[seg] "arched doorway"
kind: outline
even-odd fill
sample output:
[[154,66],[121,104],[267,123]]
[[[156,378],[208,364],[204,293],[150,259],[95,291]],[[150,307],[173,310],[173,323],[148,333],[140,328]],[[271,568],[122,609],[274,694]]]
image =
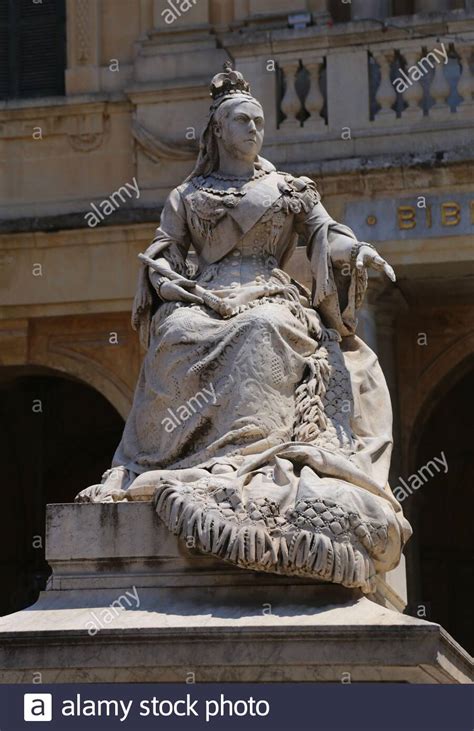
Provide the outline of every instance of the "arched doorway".
[[109,466],[123,429],[123,420],[111,404],[98,392],[83,382],[46,368],[24,366],[0,368],[0,416],[3,437],[0,441],[0,463],[2,467],[2,509],[0,513],[0,557],[2,576],[2,591],[0,597],[0,615],[11,613],[32,604],[45,584],[50,571],[44,557],[45,506],[49,503],[72,501],[77,493],[87,485],[99,482],[102,474]]
[[[443,397],[432,409],[421,429],[414,454],[412,474],[420,473],[420,469],[430,464],[430,470],[424,470],[423,483],[402,505],[415,531],[407,547],[407,572],[409,580],[409,611],[423,617],[422,607],[426,607],[426,618],[439,623],[469,652],[474,653],[474,625],[472,621],[472,605],[474,598],[474,546],[472,525],[474,510],[474,412],[472,396],[474,381],[474,367],[467,371],[465,363],[459,378],[452,374],[450,389],[443,388]],[[439,469],[432,468],[434,462]]]

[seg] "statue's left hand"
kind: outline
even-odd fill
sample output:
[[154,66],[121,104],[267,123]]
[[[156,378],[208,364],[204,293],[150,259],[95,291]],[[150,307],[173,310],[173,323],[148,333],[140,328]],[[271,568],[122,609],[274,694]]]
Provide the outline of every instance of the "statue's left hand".
[[378,253],[372,246],[365,245],[362,241],[355,261],[356,268],[360,270],[364,267],[369,267],[377,271],[383,271],[392,282],[396,281],[395,273],[393,269]]

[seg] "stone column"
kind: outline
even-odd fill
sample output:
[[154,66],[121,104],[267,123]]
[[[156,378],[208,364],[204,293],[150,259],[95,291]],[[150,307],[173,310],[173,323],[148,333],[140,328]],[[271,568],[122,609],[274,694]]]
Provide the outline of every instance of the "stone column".
[[399,424],[398,394],[397,337],[396,320],[398,316],[408,306],[399,290],[393,284],[378,277],[370,276],[368,288],[364,304],[359,313],[359,321],[357,333],[374,351],[377,355],[388,386],[392,403],[393,415],[393,432],[395,448],[392,459],[391,478],[395,479],[400,475],[401,463]]
[[392,481],[399,476],[401,464],[400,447],[400,432],[398,386],[397,345],[397,337],[396,320],[401,311],[408,306],[399,290],[390,283],[381,283],[379,289],[375,291],[373,297],[375,313],[377,346],[377,354],[386,379],[392,401],[393,417],[393,431],[395,448],[392,459],[391,475]]
[[298,131],[301,126],[299,121],[296,117],[301,108],[301,102],[297,94],[295,84],[296,75],[299,68],[299,63],[298,59],[285,59],[278,61],[284,75],[286,86],[285,93],[281,101],[281,111],[285,114],[285,118],[280,126],[287,132],[291,132]]
[[[463,101],[457,107],[456,114],[472,114],[474,107],[474,77],[470,68],[470,60],[473,53],[473,46],[471,43],[463,45],[456,45],[456,49],[461,63],[461,74],[457,86],[457,90]],[[474,0],[472,9],[474,12]]]
[[367,298],[358,314],[358,322],[357,333],[372,350],[377,353],[378,352],[377,341],[377,330],[374,307]]
[[[392,403],[393,417],[393,434],[394,444],[389,481],[392,486],[396,484],[396,480],[401,473],[401,451],[397,363],[397,333],[396,320],[399,313],[408,306],[399,290],[388,281],[379,277],[371,277],[365,303],[362,309],[358,332],[367,344],[376,352],[388,386]],[[401,604],[406,604],[407,598],[405,560],[403,556],[400,565],[395,569],[385,574],[384,579],[389,588],[388,591],[394,593],[395,597],[391,596],[391,602],[398,595]]]
[[305,106],[310,115],[309,119],[305,122],[305,128],[314,131],[325,130],[325,120],[319,115],[324,105],[324,99],[320,85],[320,71],[323,64],[323,58],[320,57],[313,60],[305,61],[304,65],[310,76],[310,89],[305,101]]
[[380,51],[374,51],[374,57],[379,66],[381,77],[379,86],[376,93],[376,100],[380,106],[380,110],[376,113],[375,120],[378,123],[392,123],[396,118],[396,113],[392,106],[396,99],[396,94],[390,76],[391,63],[395,54],[392,49],[384,49]]
[[[423,99],[423,88],[419,81],[412,81],[411,84],[403,94],[403,98],[407,102],[408,106],[402,113],[403,120],[418,121],[423,117],[423,110],[420,105]],[[422,54],[421,48],[410,46],[405,49],[399,48],[406,61],[406,67],[416,66]]]
[[429,92],[435,103],[429,111],[429,115],[434,118],[450,118],[451,114],[451,111],[447,101],[451,90],[450,85],[445,75],[444,68],[445,66],[443,62],[436,65],[434,75]]

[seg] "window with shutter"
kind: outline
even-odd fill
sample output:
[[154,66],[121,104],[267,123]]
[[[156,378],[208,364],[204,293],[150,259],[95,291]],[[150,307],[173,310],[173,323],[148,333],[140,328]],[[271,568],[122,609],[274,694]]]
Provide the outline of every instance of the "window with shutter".
[[65,0],[0,0],[0,98],[31,97],[61,95],[65,94],[64,77],[66,58],[65,17]]

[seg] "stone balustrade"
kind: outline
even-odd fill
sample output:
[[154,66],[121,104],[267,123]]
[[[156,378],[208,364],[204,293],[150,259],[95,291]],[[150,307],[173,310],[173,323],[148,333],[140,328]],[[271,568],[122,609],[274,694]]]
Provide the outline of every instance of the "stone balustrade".
[[[264,105],[266,124],[263,154],[283,169],[316,177],[372,166],[393,164],[393,159],[416,154],[417,162],[449,155],[450,160],[465,159],[465,149],[471,150],[474,112],[474,0],[468,0],[464,9],[432,13],[431,0],[417,0],[418,14],[386,17],[385,0],[353,1],[343,22],[329,18],[326,0],[312,0],[309,25],[301,27],[290,25],[282,4],[256,0],[225,18],[233,3],[200,3],[170,25],[162,18],[163,4],[142,0],[135,15],[117,5],[116,25],[105,23],[105,4],[68,0],[68,67],[66,71],[66,98],[0,100],[0,145],[14,162],[15,180],[21,181],[21,197],[8,176],[0,180],[0,214],[6,219],[85,211],[93,199],[106,197],[135,174],[141,189],[139,205],[145,207],[164,201],[170,189],[188,174],[208,111],[208,82],[229,57],[250,82],[253,93]],[[64,155],[69,155],[74,176],[64,176],[58,184],[57,168],[63,165]],[[85,153],[100,161],[92,183]],[[48,184],[39,187],[29,169],[40,170]],[[129,18],[129,33],[120,39],[113,36],[113,27],[126,27]],[[252,22],[246,14],[261,13],[264,4],[270,15],[257,15]],[[447,63],[442,55],[433,56],[434,49],[445,50]],[[120,59],[120,72],[109,61]],[[41,144],[33,135],[41,129]],[[421,70],[416,79],[410,69]]]
[[315,55],[304,62],[293,59],[280,61],[280,98],[279,103],[280,119],[279,126],[286,131],[295,130],[302,127],[307,131],[324,133],[327,129],[326,102],[326,95],[323,80],[326,62],[324,55]]
[[[473,72],[474,52],[474,40],[455,43],[436,38],[425,38],[415,41],[409,40],[392,47],[385,43],[368,45],[361,53],[367,55],[366,71],[356,77],[351,101],[359,107],[357,116],[368,129],[391,125],[402,131],[405,126],[418,122],[430,127],[441,122],[474,114],[474,76]],[[344,68],[339,68],[337,51],[319,49],[305,58],[283,57],[279,62],[279,74],[277,88],[277,128],[285,132],[315,132],[322,136],[330,135],[338,124],[331,124],[332,108],[344,106],[344,100],[341,96],[342,74],[352,75],[349,64]],[[331,76],[336,83],[327,84],[330,66],[337,66],[339,71]],[[354,107],[347,107],[347,126],[353,119]],[[356,101],[368,98],[369,103],[365,111]],[[349,50],[345,46],[340,52],[350,61]],[[360,60],[361,50],[357,46],[352,54]]]
[[402,44],[396,49],[380,48],[371,52],[380,75],[380,82],[374,92],[372,85],[372,93],[375,104],[375,112],[372,118],[376,125],[397,120],[402,124],[406,122],[424,119],[428,124],[437,120],[452,120],[452,114],[464,114],[473,110],[472,99],[474,87],[472,68],[474,42],[461,42],[454,44],[433,38],[423,40],[423,46],[419,41]]

